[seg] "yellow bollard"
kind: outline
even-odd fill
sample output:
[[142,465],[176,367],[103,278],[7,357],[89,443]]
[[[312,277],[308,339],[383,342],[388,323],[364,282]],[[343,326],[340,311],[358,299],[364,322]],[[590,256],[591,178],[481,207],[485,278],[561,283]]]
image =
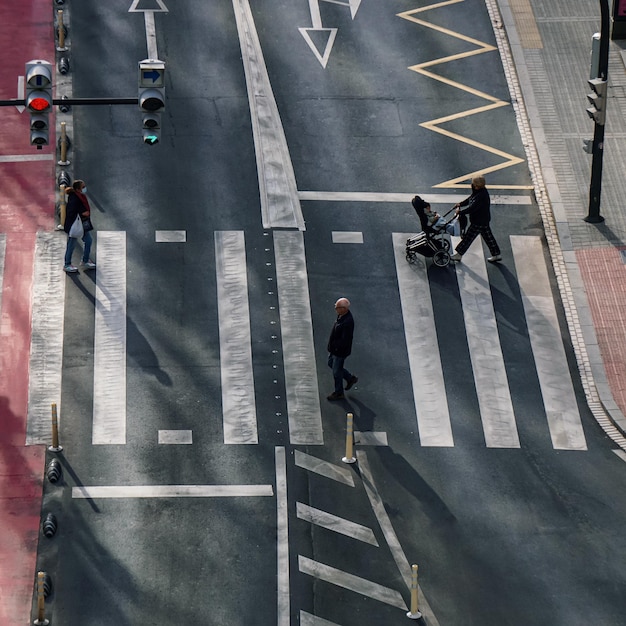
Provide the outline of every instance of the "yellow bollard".
[[341,459],[345,463],[352,463],[356,462],[353,452],[353,414],[348,412],[347,416],[346,439],[346,449],[345,456]]
[[67,159],[67,141],[66,122],[61,122],[60,154],[60,159],[57,164],[65,166],[71,164]]
[[37,600],[38,614],[37,619],[32,623],[36,626],[46,626],[49,624],[49,620],[45,618],[45,604],[44,585],[45,573],[41,571],[37,575]]
[[48,448],[50,451],[57,452],[61,451],[63,448],[59,445],[58,426],[57,411],[57,407],[56,403],[52,403],[51,407],[52,409],[52,445]]
[[58,10],[57,13],[58,18],[57,22],[58,30],[58,40],[59,46],[58,44],[57,50],[62,51],[66,50],[65,43],[65,32],[63,20],[63,10]]
[[412,566],[411,597],[411,606],[410,611],[406,615],[411,619],[417,620],[421,618],[422,616],[418,609],[418,565],[414,564]]
[[60,193],[59,212],[59,218],[60,222],[57,227],[58,230],[63,230],[66,216],[66,192],[65,194],[66,185],[64,184],[59,186]]

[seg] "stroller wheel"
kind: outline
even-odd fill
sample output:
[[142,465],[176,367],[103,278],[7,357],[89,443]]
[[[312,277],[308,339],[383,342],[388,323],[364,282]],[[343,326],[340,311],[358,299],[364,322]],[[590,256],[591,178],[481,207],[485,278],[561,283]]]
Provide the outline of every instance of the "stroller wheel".
[[433,262],[436,266],[441,267],[446,267],[449,263],[451,258],[448,250],[438,250],[433,256]]
[[406,254],[406,259],[408,263],[412,263],[415,261],[415,257],[416,257],[415,253],[411,251],[407,251]]

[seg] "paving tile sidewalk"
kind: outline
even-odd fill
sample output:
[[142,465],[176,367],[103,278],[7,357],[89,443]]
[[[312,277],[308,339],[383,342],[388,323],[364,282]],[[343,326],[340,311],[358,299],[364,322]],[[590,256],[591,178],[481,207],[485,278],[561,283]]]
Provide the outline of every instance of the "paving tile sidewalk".
[[[600,3],[587,0],[496,0],[506,32],[539,160],[544,189],[537,190],[540,203],[543,190],[555,226],[557,245],[567,272],[565,300],[570,297],[576,305],[570,330],[575,347],[580,339],[579,366],[590,406],[598,405],[622,434],[626,434],[626,254],[626,175],[626,69],[620,52],[626,42],[610,42],[607,114],[600,214],[606,219],[602,224],[589,224],[582,219],[588,214],[591,156],[583,151],[583,139],[593,138],[594,125],[587,115],[592,35],[600,30]],[[562,269],[553,254],[557,278]]]

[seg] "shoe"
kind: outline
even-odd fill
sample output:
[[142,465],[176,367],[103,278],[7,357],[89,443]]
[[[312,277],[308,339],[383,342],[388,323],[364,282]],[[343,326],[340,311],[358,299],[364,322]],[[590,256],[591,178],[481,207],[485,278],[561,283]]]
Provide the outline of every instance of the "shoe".
[[331,401],[337,400],[344,399],[344,394],[342,393],[333,392],[326,398]]
[[63,268],[66,273],[77,273],[79,270],[75,266],[71,265],[67,265]]
[[500,254],[498,254],[487,258],[487,261],[492,263],[501,261],[502,257]]
[[462,259],[462,255],[458,253],[456,253],[450,257],[450,260],[456,262],[460,262]]
[[80,267],[84,268],[86,270],[91,270],[96,268],[96,264],[90,260],[86,261],[88,262],[81,262]]
[[358,377],[357,377],[353,375],[349,380],[346,385],[345,389],[348,390],[352,388],[358,381]]

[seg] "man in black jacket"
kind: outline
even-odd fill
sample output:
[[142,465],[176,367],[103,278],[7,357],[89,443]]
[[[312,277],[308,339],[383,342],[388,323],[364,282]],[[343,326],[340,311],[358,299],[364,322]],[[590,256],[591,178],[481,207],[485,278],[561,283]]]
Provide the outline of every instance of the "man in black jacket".
[[[490,228],[490,197],[485,185],[485,179],[481,176],[473,177],[471,185],[472,191],[470,196],[461,202],[455,205],[457,215],[469,215],[470,225],[450,260],[460,262],[462,257],[476,237],[480,234],[492,255],[487,260],[492,263],[502,260],[499,247]],[[460,207],[468,207],[463,209]]]
[[337,313],[337,318],[333,326],[328,343],[327,349],[329,353],[328,364],[332,370],[335,383],[335,390],[326,398],[330,401],[344,398],[343,380],[347,381],[346,390],[350,389],[359,379],[344,368],[345,359],[351,354],[354,326],[353,317],[349,309],[350,301],[346,298],[339,298],[335,304],[335,309]]

